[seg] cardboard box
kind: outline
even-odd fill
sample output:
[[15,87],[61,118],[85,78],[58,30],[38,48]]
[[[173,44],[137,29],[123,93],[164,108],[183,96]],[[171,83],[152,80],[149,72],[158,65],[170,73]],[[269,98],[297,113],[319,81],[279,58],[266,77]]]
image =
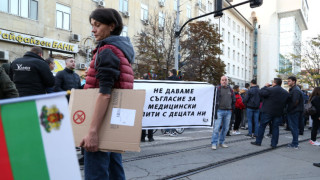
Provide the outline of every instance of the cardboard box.
[[[117,89],[113,89],[109,105],[107,111],[106,116],[99,133],[99,150],[104,151],[120,152],[123,151],[133,151],[140,152],[140,144],[142,124],[143,109],[145,101],[145,90]],[[100,89],[95,89],[77,90],[73,89],[71,92],[69,107],[75,143],[78,147],[84,136],[86,136],[88,132],[93,114],[97,97]]]

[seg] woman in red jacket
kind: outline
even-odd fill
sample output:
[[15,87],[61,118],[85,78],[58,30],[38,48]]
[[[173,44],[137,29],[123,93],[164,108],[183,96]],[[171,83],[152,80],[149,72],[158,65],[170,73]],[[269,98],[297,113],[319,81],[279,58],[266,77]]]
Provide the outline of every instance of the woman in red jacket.
[[99,140],[98,134],[108,108],[111,93],[113,88],[128,89],[133,89],[133,79],[134,81],[133,71],[130,64],[133,63],[135,53],[132,45],[128,37],[124,37],[120,36],[123,26],[121,15],[119,14],[117,10],[109,8],[99,8],[92,12],[89,18],[90,23],[92,27],[92,31],[98,44],[96,48],[93,52],[93,55],[87,75],[86,82],[84,89],[91,88],[99,88],[99,94],[95,106],[94,114],[91,122],[89,131],[80,144],[85,149],[84,158],[84,162],[85,180],[98,179],[116,179],[120,180],[125,179],[125,176],[122,164],[122,157],[120,153],[108,152],[103,152],[98,150]]
[[236,100],[234,113],[235,117],[235,122],[233,130],[233,134],[242,134],[239,132],[239,128],[241,121],[241,113],[243,108],[244,110],[245,106],[243,103],[241,95],[239,93],[240,89],[239,91],[239,86],[237,85],[236,84],[233,88],[235,95]]

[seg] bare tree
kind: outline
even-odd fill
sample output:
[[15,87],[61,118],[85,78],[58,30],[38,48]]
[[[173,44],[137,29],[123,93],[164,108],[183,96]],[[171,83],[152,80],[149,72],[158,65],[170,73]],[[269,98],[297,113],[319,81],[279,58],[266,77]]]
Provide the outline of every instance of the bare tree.
[[138,33],[135,37],[136,46],[138,50],[136,57],[139,63],[136,69],[134,69],[136,73],[141,74],[152,71],[156,75],[155,79],[165,79],[168,71],[173,67],[174,53],[174,29],[175,25],[174,16],[169,16],[168,14],[164,14],[165,18],[161,17],[155,12],[155,16],[151,16],[145,26],[142,32]]

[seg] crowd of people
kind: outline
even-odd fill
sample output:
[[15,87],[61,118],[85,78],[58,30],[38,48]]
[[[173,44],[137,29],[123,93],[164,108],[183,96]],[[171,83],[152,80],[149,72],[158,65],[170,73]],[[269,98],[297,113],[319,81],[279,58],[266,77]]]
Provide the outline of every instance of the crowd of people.
[[[279,126],[286,124],[287,128],[291,131],[292,137],[292,142],[287,145],[288,148],[299,149],[299,143],[298,139],[299,135],[303,135],[306,123],[310,116],[312,120],[312,126],[310,144],[319,146],[320,144],[316,139],[319,130],[320,114],[320,107],[319,103],[320,99],[320,87],[316,87],[309,98],[300,88],[297,84],[297,79],[293,76],[288,77],[288,83],[289,89],[288,91],[282,88],[282,79],[278,78],[274,78],[272,84],[267,83],[260,90],[254,78],[251,82],[251,86],[247,91],[243,91],[242,96],[239,93],[239,86],[235,85],[232,89],[228,83],[228,77],[222,76],[216,92],[215,111],[215,117],[213,133],[212,132],[211,148],[216,151],[218,147],[225,148],[229,148],[224,142],[226,137],[233,128],[232,134],[240,134],[239,129],[239,124],[245,120],[241,111],[245,112],[248,125],[248,136],[256,139],[250,144],[257,146],[261,146],[264,137],[266,126],[270,125],[268,137],[271,137],[271,148],[273,149],[277,148],[279,137]],[[305,107],[309,102],[315,109],[313,114],[307,112]],[[315,166],[320,167],[320,163],[314,163]],[[234,125],[232,119],[235,119]]]
[[[51,72],[55,66],[52,58],[43,59],[43,50],[39,47],[32,47],[24,56],[13,61],[10,65],[6,64],[0,67],[0,99],[28,96],[75,89],[99,88],[99,94],[95,105],[93,118],[89,130],[79,145],[84,148],[84,159],[85,179],[126,179],[122,164],[122,154],[113,152],[103,152],[98,150],[99,140],[98,133],[102,123],[109,104],[112,88],[129,89],[133,88],[134,75],[131,66],[135,56],[134,50],[129,38],[120,36],[123,26],[121,15],[116,10],[109,8],[99,8],[92,12],[89,19],[95,39],[98,43],[92,58],[85,81],[81,82],[79,75],[74,72],[75,66],[74,58],[66,58],[66,68],[55,75]],[[266,126],[270,125],[271,147],[276,148],[278,143],[279,135],[279,126],[287,119],[286,123],[292,134],[292,142],[288,144],[288,148],[299,149],[298,135],[302,135],[306,120],[304,113],[304,103],[310,103],[316,109],[316,113],[312,115],[312,127],[310,144],[315,145],[320,145],[316,139],[320,121],[320,87],[315,87],[310,97],[306,100],[305,95],[297,85],[297,79],[292,76],[288,78],[289,92],[282,88],[282,80],[275,77],[272,84],[267,83],[260,90],[255,79],[242,90],[236,85],[231,88],[228,82],[228,77],[222,75],[220,84],[216,89],[214,126],[212,135],[211,148],[216,151],[218,147],[229,148],[225,143],[225,136],[232,134],[240,134],[239,129],[248,127],[246,136],[256,138],[252,145],[261,146]],[[180,80],[176,77],[177,71],[171,71],[168,80]],[[152,130],[148,130],[148,140],[153,142]],[[142,131],[141,141],[145,141],[146,131]],[[174,135],[174,131],[167,130],[168,134]],[[313,164],[320,167],[319,163]]]

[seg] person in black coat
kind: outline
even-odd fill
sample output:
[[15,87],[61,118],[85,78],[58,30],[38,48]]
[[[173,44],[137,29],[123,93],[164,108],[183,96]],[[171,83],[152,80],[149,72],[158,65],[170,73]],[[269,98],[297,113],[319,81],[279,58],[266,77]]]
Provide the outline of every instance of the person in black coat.
[[[319,128],[320,122],[320,87],[315,87],[311,95],[309,100],[311,103],[316,109],[316,114],[312,115],[313,122],[311,134],[311,139],[310,141],[316,142],[317,134]],[[319,167],[320,167],[320,163],[313,163],[314,166]]]
[[[81,87],[80,76],[74,72],[75,66],[75,61],[73,58],[70,58],[66,59],[66,67],[64,70],[60,71],[56,74],[55,81],[54,91],[56,92],[63,91],[71,90],[72,88],[76,89],[80,89]],[[69,98],[68,95],[67,97]]]
[[291,75],[288,79],[288,84],[290,88],[289,90],[290,98],[289,102],[288,103],[288,111],[287,109],[288,115],[287,114],[288,120],[288,124],[292,134],[293,138],[292,143],[287,146],[293,148],[298,148],[299,142],[298,143],[299,129],[299,123],[301,115],[304,109],[304,103],[303,94],[299,87],[296,84],[297,78]]
[[278,144],[279,134],[279,125],[281,121],[281,117],[287,104],[289,97],[289,93],[281,87],[282,81],[280,78],[274,78],[274,82],[273,80],[272,86],[268,83],[259,91],[260,97],[263,99],[262,106],[260,110],[261,114],[261,120],[260,125],[258,131],[258,135],[255,142],[251,142],[251,144],[259,146],[261,146],[262,141],[264,136],[265,129],[267,125],[271,120],[272,122],[272,135],[271,144],[272,148],[276,148],[277,144]]
[[15,84],[18,91],[20,97],[25,96],[44,94],[46,94],[46,88],[54,86],[55,79],[48,65],[42,57],[44,53],[40,47],[34,47],[29,51],[21,58],[16,59],[11,63],[10,72],[9,74],[11,79]]

